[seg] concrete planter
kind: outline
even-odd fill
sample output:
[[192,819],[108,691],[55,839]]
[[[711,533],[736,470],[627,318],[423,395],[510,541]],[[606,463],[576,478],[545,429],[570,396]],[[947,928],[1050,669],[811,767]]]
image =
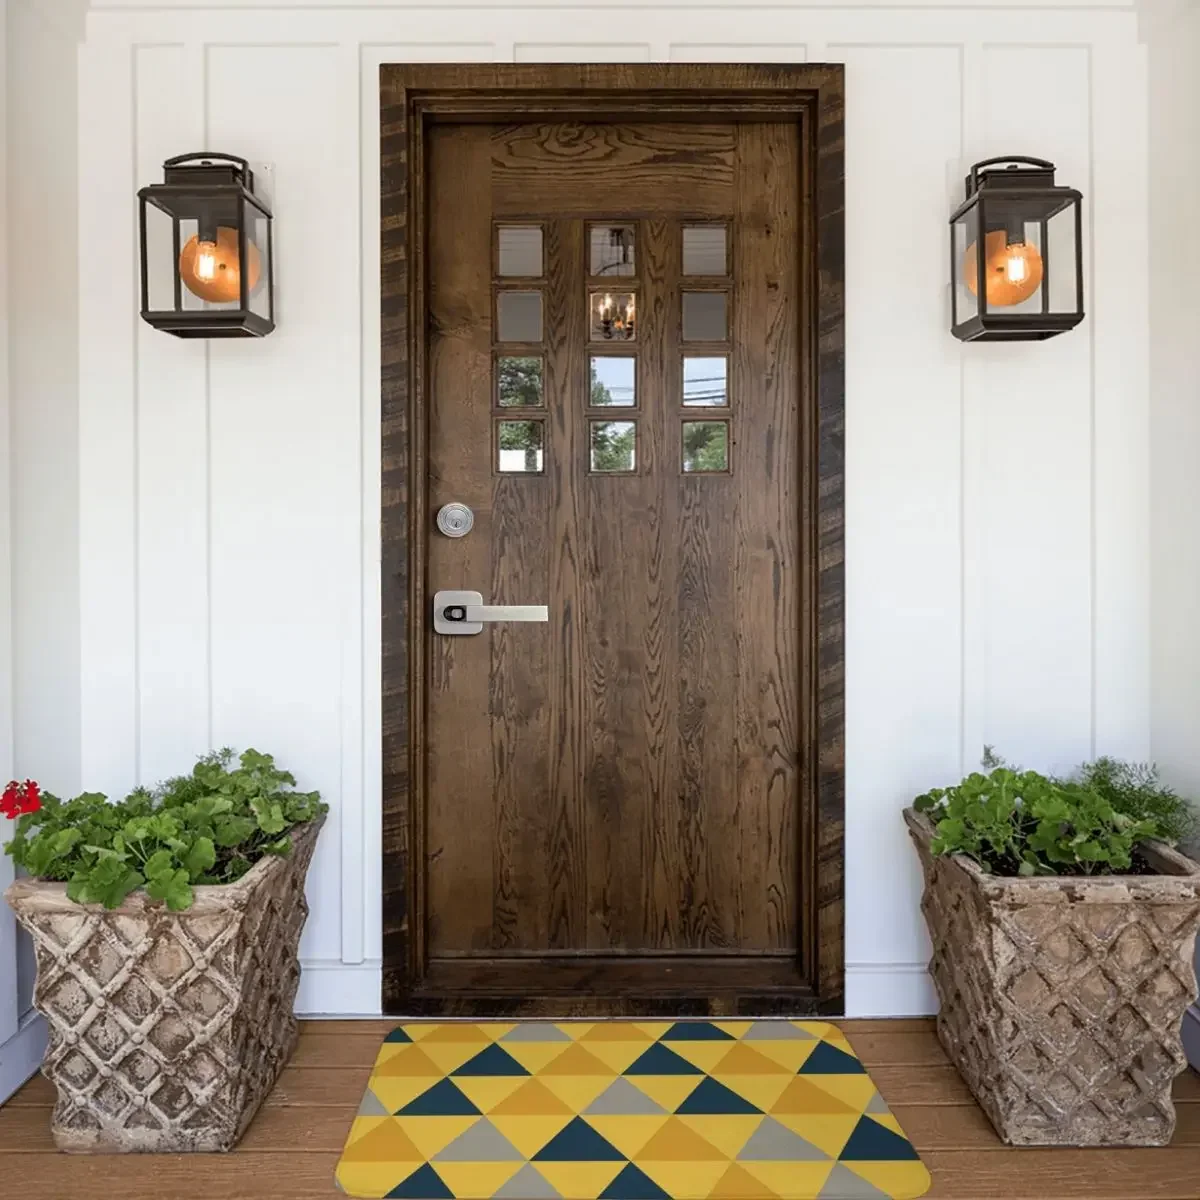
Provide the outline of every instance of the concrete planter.
[[929,846],[934,827],[926,816],[909,809],[904,814],[921,859],[926,884],[921,905],[934,947],[930,970],[941,1002],[936,1026],[940,1041],[1003,1140],[1012,1145],[1164,1145],[1176,1126],[1171,1082],[1187,1066],[1179,1035],[1183,1014],[1198,993],[1192,957],[1200,920],[1200,865],[1161,843],[1147,843],[1141,850],[1160,875],[1015,878],[989,877],[965,856],[932,857]]
[[175,914],[137,892],[115,911],[68,901],[64,884],[24,879],[12,884],[4,895],[35,943],[38,971],[33,1003],[47,1021],[51,1035],[42,1070],[58,1089],[51,1130],[60,1150],[78,1153],[228,1151],[239,1140],[294,1049],[298,1029],[292,1010],[299,979],[298,942],[308,911],[303,888],[322,817],[294,830],[290,856],[263,858],[234,885],[196,887],[193,907]]

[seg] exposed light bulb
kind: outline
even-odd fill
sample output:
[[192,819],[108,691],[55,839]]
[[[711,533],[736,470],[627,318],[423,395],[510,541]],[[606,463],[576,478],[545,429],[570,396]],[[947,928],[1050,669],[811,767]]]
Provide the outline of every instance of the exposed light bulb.
[[194,269],[196,279],[208,281],[214,278],[217,267],[217,246],[215,242],[207,240],[197,242]]
[[1018,249],[1024,249],[1023,243],[1016,246],[1010,246],[1006,262],[1006,270],[1008,281],[1013,284],[1019,284],[1025,281],[1028,271],[1026,260],[1022,254],[1012,252]]
[[[1038,247],[1030,242],[1009,242],[1006,230],[998,229],[987,233],[985,243],[986,301],[989,307],[1006,307],[1021,303],[1036,293],[1043,281],[1044,263]],[[972,295],[978,295],[978,245],[973,241],[967,248],[963,258],[962,279]]]
[[[201,239],[195,235],[182,247],[178,263],[180,280],[190,293],[209,303],[231,303],[239,300],[241,284],[241,265],[239,253],[239,235],[236,228],[220,226],[215,240]],[[247,240],[246,245],[248,264],[247,291],[253,291],[260,279],[261,263],[259,252],[253,241]]]

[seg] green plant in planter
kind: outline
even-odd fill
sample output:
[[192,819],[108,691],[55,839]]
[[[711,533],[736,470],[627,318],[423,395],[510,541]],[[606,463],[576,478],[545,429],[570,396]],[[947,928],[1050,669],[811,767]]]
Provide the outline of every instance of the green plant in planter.
[[1155,822],[1162,840],[1174,843],[1185,841],[1196,833],[1197,813],[1189,801],[1161,782],[1157,768],[1152,764],[1127,762],[1109,757],[1102,757],[1081,766],[1079,774],[1080,782],[1108,800],[1117,811],[1138,819],[1149,819]]
[[67,895],[74,901],[116,908],[138,887],[176,912],[192,906],[192,884],[226,884],[237,880],[265,855],[287,855],[291,848],[291,829],[329,810],[316,792],[296,792],[294,776],[277,768],[272,757],[248,748],[234,763],[234,751],[227,749],[202,757],[190,775],[170,779],[152,791],[139,787],[117,804],[98,793],[85,793],[67,801],[34,791],[39,807],[17,807],[16,830],[6,852],[34,877],[67,882]]

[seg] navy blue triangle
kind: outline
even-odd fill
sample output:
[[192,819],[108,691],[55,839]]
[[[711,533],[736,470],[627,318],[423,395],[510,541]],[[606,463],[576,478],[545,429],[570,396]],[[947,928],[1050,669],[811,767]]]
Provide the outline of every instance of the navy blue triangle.
[[390,1032],[384,1039],[385,1043],[411,1043],[412,1039],[401,1027],[397,1027]]
[[686,1060],[666,1046],[659,1042],[650,1046],[623,1074],[628,1075],[704,1075],[703,1071]]
[[799,1069],[798,1074],[866,1074],[865,1068],[857,1058],[826,1042],[820,1042]]
[[455,1200],[454,1194],[429,1163],[425,1163],[385,1195],[389,1198],[397,1198],[397,1200]]
[[683,1101],[675,1111],[680,1115],[737,1114],[756,1114],[762,1111],[717,1080],[707,1076]]
[[864,1114],[838,1157],[842,1161],[882,1161],[917,1160],[919,1156],[910,1142]]
[[675,1024],[658,1040],[662,1041],[687,1040],[735,1040],[732,1035],[713,1024],[703,1021],[682,1021]]
[[527,1076],[531,1073],[499,1045],[493,1043],[452,1072],[453,1076]]
[[670,1196],[631,1161],[616,1177],[600,1195],[599,1200],[671,1200]]
[[596,1162],[606,1161],[626,1161],[626,1156],[616,1149],[591,1126],[577,1116],[548,1143],[532,1157],[531,1161]]
[[481,1115],[480,1111],[464,1093],[448,1078],[443,1078],[430,1088],[416,1097],[396,1113],[397,1116],[448,1116]]

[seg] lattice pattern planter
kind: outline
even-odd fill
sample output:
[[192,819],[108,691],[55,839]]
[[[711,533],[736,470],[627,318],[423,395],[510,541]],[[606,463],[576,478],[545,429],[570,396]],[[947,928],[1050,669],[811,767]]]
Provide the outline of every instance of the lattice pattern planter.
[[921,858],[926,883],[921,906],[934,944],[930,968],[941,1004],[936,1027],[941,1043],[1003,1140],[1014,1145],[1164,1145],[1176,1125],[1171,1082],[1186,1065],[1179,1035],[1183,1013],[1198,993],[1192,957],[1200,920],[1200,865],[1161,843],[1149,843],[1140,848],[1159,874],[1097,877],[1000,878],[987,875],[964,856],[933,857],[929,849],[931,821],[910,809],[904,815]]
[[118,910],[74,903],[66,898],[65,885],[25,879],[12,884],[4,895],[35,943],[38,970],[34,1002],[49,1024],[49,1046],[41,1069],[58,1089],[51,1129],[58,1148],[71,1152],[226,1151],[235,1146],[294,1049],[298,1029],[292,1010],[299,979],[298,943],[308,911],[303,888],[322,817],[294,830],[291,855],[261,859],[238,883],[196,887],[193,907],[175,914],[135,892]]

